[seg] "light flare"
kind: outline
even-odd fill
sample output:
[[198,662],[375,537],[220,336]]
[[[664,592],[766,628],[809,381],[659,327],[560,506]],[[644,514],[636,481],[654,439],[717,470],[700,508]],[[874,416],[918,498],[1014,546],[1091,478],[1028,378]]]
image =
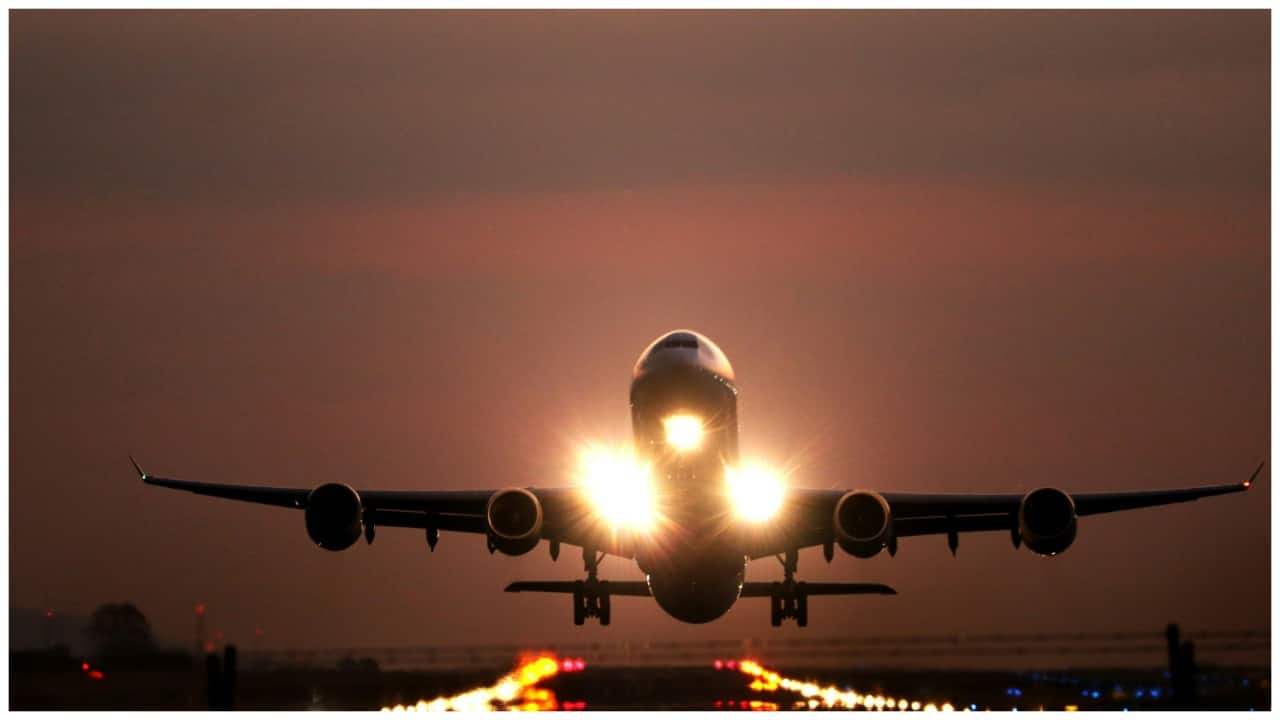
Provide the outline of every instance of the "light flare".
[[663,419],[664,430],[667,444],[677,452],[683,453],[695,450],[701,445],[704,433],[702,422],[697,416],[685,414],[676,414]]
[[764,522],[776,516],[782,506],[785,490],[784,484],[779,474],[765,466],[757,464],[749,464],[740,468],[725,467],[725,475],[728,492],[736,515],[740,518],[752,522]]
[[593,444],[580,453],[578,480],[585,488],[598,514],[613,527],[649,531],[655,527],[657,519],[655,492],[649,467],[640,463],[632,454]]

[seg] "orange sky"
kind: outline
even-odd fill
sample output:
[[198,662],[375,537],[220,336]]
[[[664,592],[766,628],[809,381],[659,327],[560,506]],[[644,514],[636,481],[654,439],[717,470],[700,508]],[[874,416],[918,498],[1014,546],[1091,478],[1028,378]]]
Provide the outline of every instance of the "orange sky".
[[[914,490],[1132,489],[1242,480],[1269,449],[1268,19],[1265,13],[749,15],[330,15],[17,13],[12,18],[10,603],[87,613],[101,601],[134,600],[165,636],[185,640],[196,601],[234,641],[261,625],[277,647],[789,634],[766,627],[764,605],[745,601],[709,627],[684,627],[643,601],[619,601],[612,628],[572,628],[566,598],[502,595],[508,580],[575,576],[574,559],[489,557],[480,537],[446,536],[432,555],[417,532],[383,530],[374,545],[332,555],[310,546],[299,514],[142,488],[124,460],[133,451],[150,472],[197,480],[309,486],[336,480],[362,487],[455,488],[564,483],[576,442],[627,438],[629,369],[656,335],[679,326],[706,332],[729,354],[740,380],[743,451],[781,462],[799,460],[798,485]],[[1052,561],[1013,551],[1003,534],[965,536],[954,560],[939,537],[905,540],[895,559],[801,556],[803,578],[886,581],[900,596],[814,601],[811,631],[850,633],[1159,629],[1170,620],[1198,629],[1269,626],[1269,478],[1254,494],[1083,521],[1075,547]],[[636,568],[610,560],[605,574],[630,579]],[[773,579],[775,564],[758,562],[748,578]]]

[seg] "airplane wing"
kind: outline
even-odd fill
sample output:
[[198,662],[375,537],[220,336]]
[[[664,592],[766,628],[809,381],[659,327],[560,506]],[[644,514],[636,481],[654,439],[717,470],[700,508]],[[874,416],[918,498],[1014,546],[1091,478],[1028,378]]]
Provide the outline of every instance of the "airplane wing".
[[[1025,494],[973,494],[883,493],[891,513],[894,539],[919,535],[946,534],[953,543],[960,532],[1017,531],[1017,512]],[[432,532],[443,531],[486,534],[485,510],[489,499],[497,489],[446,491],[359,491],[366,529],[379,526],[426,529],[430,539]],[[790,489],[780,521],[747,538],[745,553],[755,559],[799,548],[830,544],[835,540],[834,509],[846,490]],[[634,557],[635,549],[629,537],[616,535],[596,519],[589,503],[578,488],[528,488],[539,499],[545,515],[541,539],[583,547],[627,558]],[[1250,478],[1242,483],[1151,491],[1071,493],[1077,517],[1191,501],[1204,497],[1244,491],[1254,483],[1262,468],[1261,463]],[[147,475],[134,461],[134,467],[144,483],[214,497],[303,510],[311,489],[236,485],[195,482]]]
[[[1010,494],[882,493],[889,506],[895,538],[923,535],[989,531],[1016,532],[1017,514],[1025,493]],[[834,541],[834,512],[837,503],[847,490],[819,490],[798,488],[791,490],[781,515],[784,524],[756,537],[748,554],[754,558],[781,553],[791,549],[827,544]],[[1265,463],[1261,463],[1248,480],[1240,483],[1149,491],[1069,493],[1078,517],[1192,501],[1206,497],[1245,491],[1254,484]]]
[[[364,512],[365,525],[483,534],[488,532],[485,516],[488,500],[498,489],[483,490],[415,491],[357,490]],[[529,488],[541,502],[544,514],[542,539],[590,548],[623,557],[633,557],[634,552],[627,538],[618,538],[595,519],[587,499],[578,488]],[[311,488],[274,487],[208,483],[152,476],[143,471],[131,457],[134,468],[144,483],[206,496],[294,509],[304,509]]]

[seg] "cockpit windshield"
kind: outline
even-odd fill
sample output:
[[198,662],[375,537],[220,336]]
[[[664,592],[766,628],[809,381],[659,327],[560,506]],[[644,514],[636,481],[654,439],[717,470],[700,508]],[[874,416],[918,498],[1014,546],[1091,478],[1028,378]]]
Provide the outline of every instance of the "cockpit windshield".
[[653,342],[642,354],[636,365],[633,376],[637,378],[661,366],[674,365],[696,365],[715,373],[725,380],[733,382],[733,371],[726,356],[711,340],[696,332],[685,330],[680,330],[665,334]]
[[657,346],[660,348],[683,348],[698,349],[698,344],[696,338],[678,335],[668,337]]

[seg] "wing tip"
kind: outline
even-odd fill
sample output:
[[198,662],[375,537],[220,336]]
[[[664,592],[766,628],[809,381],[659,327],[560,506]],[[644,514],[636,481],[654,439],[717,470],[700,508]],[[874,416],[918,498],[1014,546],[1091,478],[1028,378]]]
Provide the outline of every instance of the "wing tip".
[[149,476],[145,473],[131,454],[129,454],[128,457],[133,467],[139,476],[139,478],[145,482],[149,482]]
[[1255,483],[1257,478],[1266,464],[1264,459],[1257,467],[1248,480],[1247,480],[1242,483],[1242,487],[1247,490],[1251,488]]

